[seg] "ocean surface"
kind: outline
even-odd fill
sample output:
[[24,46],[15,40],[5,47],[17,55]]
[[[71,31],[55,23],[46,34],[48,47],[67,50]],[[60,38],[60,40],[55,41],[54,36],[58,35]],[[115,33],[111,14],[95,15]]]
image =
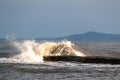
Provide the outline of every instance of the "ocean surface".
[[19,41],[15,40],[11,41],[6,40],[4,41],[0,41],[0,80],[120,80],[120,66],[119,64],[115,65],[111,64],[90,63],[86,63],[71,61],[63,61],[65,60],[59,61],[45,61],[43,60],[43,56],[72,56],[97,56],[114,57],[119,58],[120,52],[120,43],[118,42],[75,42],[67,41],[51,42],[45,41],[25,40]]

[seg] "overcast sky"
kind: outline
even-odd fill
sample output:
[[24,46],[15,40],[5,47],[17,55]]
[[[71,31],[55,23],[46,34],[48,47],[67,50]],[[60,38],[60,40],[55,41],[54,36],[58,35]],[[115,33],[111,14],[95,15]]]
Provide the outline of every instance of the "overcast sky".
[[10,35],[15,34],[15,37],[18,38],[26,38],[45,37],[58,37],[65,36],[73,34],[79,34],[84,33],[88,31],[94,31],[108,33],[116,34],[120,34],[120,0],[0,0],[0,37],[6,37],[6,35]]

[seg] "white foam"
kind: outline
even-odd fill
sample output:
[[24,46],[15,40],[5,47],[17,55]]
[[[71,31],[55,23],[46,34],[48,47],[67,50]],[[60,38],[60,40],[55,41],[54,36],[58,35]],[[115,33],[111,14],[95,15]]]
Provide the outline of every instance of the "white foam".
[[14,47],[16,47],[17,51],[18,49],[19,54],[17,54],[12,57],[11,58],[11,59],[18,60],[17,62],[20,61],[18,62],[35,63],[43,62],[43,56],[55,56],[55,55],[59,56],[63,56],[67,55],[67,56],[71,55],[74,56],[72,55],[77,56],[86,56],[85,54],[81,52],[74,49],[73,46],[75,46],[74,44],[69,41],[53,42],[45,42],[39,43],[41,42],[37,42],[34,40],[26,40],[22,41],[15,41],[11,42]]

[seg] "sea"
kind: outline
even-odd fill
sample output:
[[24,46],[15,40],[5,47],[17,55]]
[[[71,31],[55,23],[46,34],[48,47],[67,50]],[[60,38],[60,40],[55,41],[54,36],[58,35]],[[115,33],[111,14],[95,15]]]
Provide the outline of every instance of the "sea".
[[77,56],[86,57],[91,55],[92,56],[110,56],[117,57],[117,59],[120,55],[120,43],[118,42],[82,42],[78,41],[76,42],[72,42],[67,40],[55,41],[45,41],[27,40],[1,40],[0,43],[0,80],[120,80],[120,65],[118,64],[112,64],[92,63],[85,63],[72,61],[63,61],[65,60],[57,61],[45,61],[43,56]]

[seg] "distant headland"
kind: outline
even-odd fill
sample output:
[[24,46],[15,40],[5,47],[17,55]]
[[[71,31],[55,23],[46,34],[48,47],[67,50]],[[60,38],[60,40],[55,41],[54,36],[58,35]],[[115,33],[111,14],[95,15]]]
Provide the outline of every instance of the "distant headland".
[[[120,41],[120,34],[113,34],[103,33],[92,31],[87,32],[82,34],[75,34],[67,36],[60,37],[54,38],[40,38],[42,37],[34,38],[32,39],[36,40],[43,40],[48,41],[46,40],[51,41],[55,41],[64,40],[77,41]],[[4,38],[0,38],[0,41],[5,40],[7,39]],[[18,38],[20,39],[16,39],[19,40],[26,40],[23,38]]]
[[120,41],[120,34],[110,34],[97,32],[91,31],[81,34],[76,34],[68,36],[55,38],[36,38],[36,40],[64,40],[64,39],[72,41]]

